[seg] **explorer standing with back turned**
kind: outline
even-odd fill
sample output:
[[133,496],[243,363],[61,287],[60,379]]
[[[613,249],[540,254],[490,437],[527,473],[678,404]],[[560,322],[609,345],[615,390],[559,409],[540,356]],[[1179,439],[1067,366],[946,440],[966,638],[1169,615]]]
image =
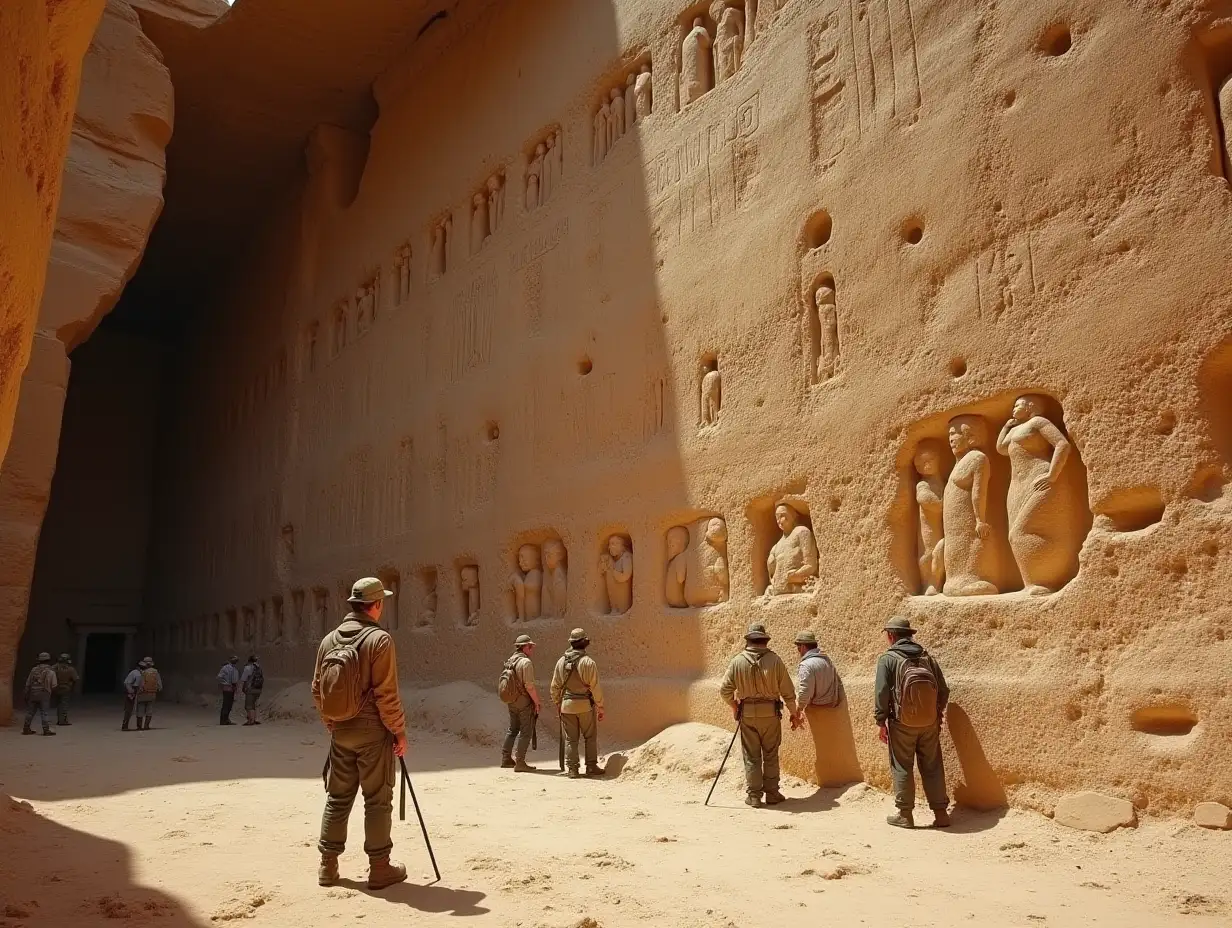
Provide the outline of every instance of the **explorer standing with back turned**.
[[597,738],[597,722],[604,720],[604,698],[595,661],[585,653],[590,641],[583,629],[577,627],[569,635],[569,648],[556,664],[551,684],[551,697],[558,710],[565,743],[567,774],[569,778],[579,778],[579,741],[585,740],[586,777],[603,776],[604,770],[598,765]]
[[501,768],[512,768],[518,772],[533,772],[536,768],[526,763],[526,754],[531,742],[541,709],[531,658],[535,644],[529,635],[520,635],[515,639],[513,655],[505,661],[498,683],[498,694],[509,710],[509,727],[502,749]]
[[897,814],[887,817],[887,824],[907,828],[914,827],[915,782],[914,769],[917,759],[928,804],[935,814],[934,827],[944,828],[950,825],[940,735],[944,712],[948,702],[949,690],[939,665],[913,638],[915,631],[907,618],[890,619],[884,628],[890,648],[879,657],[876,669],[874,715],[879,728],[879,739],[888,745]]

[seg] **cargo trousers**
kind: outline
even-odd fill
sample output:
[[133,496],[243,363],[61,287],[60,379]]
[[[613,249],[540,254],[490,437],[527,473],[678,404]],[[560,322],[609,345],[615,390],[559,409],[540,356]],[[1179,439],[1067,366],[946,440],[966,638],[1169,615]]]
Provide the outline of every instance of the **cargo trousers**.
[[534,705],[528,701],[526,707],[508,706],[509,718],[509,725],[502,749],[502,758],[511,760],[524,761],[531,741],[535,723],[535,714]]
[[940,724],[922,728],[903,726],[890,719],[888,726],[890,765],[896,805],[901,811],[910,813],[914,809],[916,792],[914,770],[917,760],[928,806],[935,811],[948,809],[949,802],[946,792],[944,766],[940,743]]
[[566,745],[566,766],[569,771],[577,772],[579,768],[579,741],[584,741],[585,745],[584,749],[585,763],[588,770],[598,769],[597,732],[596,713],[592,710],[580,714],[562,713],[560,717],[563,728]]
[[362,789],[364,804],[365,853],[371,858],[387,857],[392,849],[391,831],[395,774],[394,737],[383,727],[372,726],[334,730],[324,777],[326,798],[318,847],[321,854],[338,855],[345,849],[349,818],[357,793]]
[[23,730],[29,730],[36,713],[38,713],[43,730],[49,730],[51,694],[44,690],[33,691],[26,696],[27,707],[24,719]]
[[747,791],[748,795],[760,798],[763,793],[774,793],[779,791],[780,770],[779,753],[782,740],[782,724],[777,715],[751,717],[742,717],[740,723],[740,736]]

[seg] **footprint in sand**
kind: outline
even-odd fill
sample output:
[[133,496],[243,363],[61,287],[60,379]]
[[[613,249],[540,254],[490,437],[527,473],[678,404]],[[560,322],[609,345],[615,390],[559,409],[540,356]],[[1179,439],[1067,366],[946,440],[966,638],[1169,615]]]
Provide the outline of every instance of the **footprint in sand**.
[[225,921],[255,918],[256,911],[268,903],[273,897],[273,893],[255,884],[239,884],[234,887],[235,895],[220,906],[211,917],[211,921]]

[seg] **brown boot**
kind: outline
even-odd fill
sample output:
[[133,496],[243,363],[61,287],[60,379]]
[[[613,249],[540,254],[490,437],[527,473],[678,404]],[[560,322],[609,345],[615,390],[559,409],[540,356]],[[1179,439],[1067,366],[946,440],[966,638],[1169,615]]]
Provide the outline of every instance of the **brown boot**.
[[767,790],[765,797],[765,804],[770,805],[774,805],[782,803],[786,801],[786,797],[778,790]]
[[500,767],[503,769],[511,769],[515,767],[515,762],[512,757],[507,757],[503,756],[501,762]]
[[405,866],[390,861],[389,857],[371,858],[367,887],[372,890],[379,890],[406,880],[407,874]]
[[886,818],[888,824],[896,827],[907,828],[914,828],[913,814],[909,811],[900,810],[897,814]]
[[318,870],[318,883],[322,886],[334,886],[340,877],[338,855],[334,854],[322,854]]
[[136,720],[136,731],[143,731],[144,722],[144,718],[139,716]]
[[947,828],[951,826],[951,819],[946,809],[936,809],[934,812],[934,817],[933,828]]
[[515,772],[534,772],[537,768],[526,763],[524,759],[519,759],[513,767]]

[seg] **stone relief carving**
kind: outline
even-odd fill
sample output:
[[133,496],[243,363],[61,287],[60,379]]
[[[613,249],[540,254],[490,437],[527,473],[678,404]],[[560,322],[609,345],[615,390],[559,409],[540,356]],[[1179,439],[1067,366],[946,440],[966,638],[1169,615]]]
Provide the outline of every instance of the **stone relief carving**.
[[504,196],[505,180],[503,170],[491,175],[486,182],[486,191],[489,225],[491,234],[495,234],[503,224],[504,208]]
[[651,115],[653,108],[653,84],[650,64],[644,64],[640,68],[636,76],[634,84],[634,98],[635,122],[639,122]]
[[415,623],[416,627],[426,627],[431,626],[435,623],[438,606],[438,572],[435,567],[423,569],[420,573],[420,581],[419,600]]
[[714,82],[711,36],[705,28],[702,17],[696,17],[691,28],[684,38],[681,48],[681,106],[687,105],[712,89]]
[[774,508],[774,517],[781,534],[767,557],[769,584],[766,591],[766,597],[811,591],[817,582],[819,557],[813,532],[803,520],[805,514],[788,501],[780,501]]
[[621,136],[625,134],[625,102],[624,91],[614,86],[608,95],[612,101],[607,112],[607,145],[609,152],[619,140]]
[[815,376],[818,382],[823,382],[834,376],[838,365],[840,349],[838,319],[834,281],[828,277],[823,277],[813,294],[816,317],[815,321],[817,336]]
[[470,254],[477,254],[491,233],[489,218],[488,197],[485,192],[475,192],[472,198],[470,228]]
[[593,121],[592,165],[597,166],[605,159],[608,152],[608,114],[609,106],[606,98],[600,104]]
[[478,567],[474,565],[463,565],[460,570],[460,581],[463,598],[463,608],[464,612],[463,625],[473,627],[479,624],[480,597],[479,576]]
[[668,605],[676,608],[709,606],[726,601],[729,593],[729,577],[727,557],[727,528],[724,520],[718,516],[699,519],[688,526],[673,526],[666,533],[667,561],[665,580],[665,597]]
[[396,250],[394,256],[395,304],[400,305],[409,299],[411,288],[411,275],[412,247],[409,243],[405,243]]
[[987,542],[991,533],[988,517],[990,466],[985,449],[988,442],[987,421],[980,415],[959,415],[950,420],[948,436],[955,463],[947,481],[943,497],[944,557],[944,593],[956,596],[995,594],[1000,591],[991,579],[993,551]]
[[718,19],[714,46],[715,66],[715,82],[719,83],[733,76],[741,65],[745,42],[745,13],[732,3],[728,3],[723,9]]
[[703,427],[717,425],[722,401],[722,378],[717,359],[706,362],[700,385],[701,423]]
[[545,617],[561,618],[565,616],[567,609],[567,554],[563,543],[556,539],[550,539],[543,544],[544,585],[543,594],[543,613]]
[[1075,451],[1063,431],[1046,416],[1047,403],[1044,397],[1032,393],[1016,398],[1011,417],[1001,428],[995,449],[1010,460],[1011,478],[1008,496],[1009,542],[1027,593],[1040,595],[1053,592],[1068,582],[1081,538],[1074,538],[1074,513],[1086,503],[1077,498],[1063,472]]
[[925,595],[940,594],[945,582],[943,509],[946,481],[944,472],[945,451],[937,439],[924,439],[918,445],[913,460],[918,479],[914,490],[918,509],[918,562]]
[[651,72],[649,63],[644,63],[627,73],[622,81],[600,95],[600,102],[593,122],[592,163],[596,166],[601,163],[622,136],[629,134],[637,123],[651,113]]
[[546,147],[545,143],[538,143],[536,147],[527,171],[526,179],[525,208],[527,212],[538,208],[542,201],[544,168],[546,155]]
[[452,238],[452,215],[446,215],[433,226],[431,245],[431,272],[434,277],[442,276],[447,272]]
[[604,579],[604,588],[606,596],[606,611],[611,615],[619,615],[628,612],[632,604],[632,587],[633,565],[631,545],[627,537],[617,534],[612,534],[607,541],[607,550],[600,556],[599,569]]
[[338,357],[348,344],[348,309],[345,301],[336,306],[333,312],[331,323],[331,353],[333,357]]
[[357,288],[355,299],[355,326],[357,336],[365,334],[371,327],[375,320],[378,295],[377,280],[375,276],[373,279]]
[[[534,149],[528,165],[527,180],[526,209],[530,211],[547,203],[561,184],[563,171],[562,135],[560,128],[553,128]],[[532,195],[531,189],[533,176],[536,190]]]
[[518,550],[517,557],[517,568],[511,576],[510,583],[514,593],[515,609],[515,620],[522,621],[538,618],[542,615],[542,598],[543,574],[540,565],[540,549],[534,544],[522,544]]
[[636,73],[630,73],[626,78],[625,87],[623,92],[624,110],[624,124],[626,133],[632,130],[637,121],[636,104]]

